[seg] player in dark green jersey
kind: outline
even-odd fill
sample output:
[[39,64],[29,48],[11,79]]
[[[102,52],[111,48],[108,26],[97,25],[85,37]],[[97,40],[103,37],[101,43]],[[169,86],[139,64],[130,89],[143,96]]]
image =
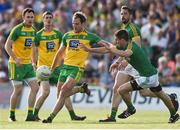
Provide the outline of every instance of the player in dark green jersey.
[[119,67],[122,68],[126,67],[127,63],[124,63],[124,59],[134,67],[139,73],[139,77],[137,77],[132,80],[125,83],[118,88],[118,92],[128,107],[126,111],[123,112],[123,116],[126,117],[130,115],[134,114],[135,110],[130,98],[126,95],[130,92],[140,90],[144,88],[147,88],[151,90],[156,96],[162,100],[169,110],[170,112],[170,116],[168,124],[169,123],[175,123],[180,117],[178,113],[176,113],[176,111],[171,101],[170,97],[166,94],[164,93],[158,80],[158,73],[157,71],[150,62],[148,58],[145,54],[143,50],[134,42],[129,41],[129,35],[127,31],[125,30],[118,30],[115,34],[115,38],[116,44],[120,45],[121,50],[117,49],[117,47],[113,45],[109,45],[105,44],[104,45],[110,52],[120,56],[123,57],[122,59]]

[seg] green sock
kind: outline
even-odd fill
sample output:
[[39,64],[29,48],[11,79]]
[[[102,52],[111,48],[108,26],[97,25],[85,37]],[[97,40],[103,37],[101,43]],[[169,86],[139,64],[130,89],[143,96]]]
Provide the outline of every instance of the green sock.
[[117,108],[112,108],[111,111],[111,116],[110,117],[114,119],[116,118]]
[[51,118],[52,121],[55,117],[57,115],[53,113],[51,113],[49,117]]
[[69,111],[69,113],[72,120],[75,116],[76,116],[74,111],[72,110]]
[[171,116],[176,114],[176,112],[174,108],[170,108],[172,109],[169,109]]
[[128,107],[128,111],[132,112],[135,108],[131,103]]
[[79,90],[79,92],[83,93],[84,91],[83,87],[82,86],[78,88]]
[[33,114],[33,108],[30,108],[29,106],[28,111],[28,116],[34,115]]
[[39,110],[40,109],[35,108],[34,111],[34,115],[37,116],[38,116]]
[[15,115],[15,109],[10,109],[10,117],[16,116]]

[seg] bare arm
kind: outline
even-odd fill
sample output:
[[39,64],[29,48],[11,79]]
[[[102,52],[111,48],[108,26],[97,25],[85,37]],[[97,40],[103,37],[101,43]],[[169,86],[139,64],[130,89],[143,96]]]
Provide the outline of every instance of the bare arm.
[[[88,47],[83,44],[80,43],[79,45],[82,49],[83,47],[83,50],[88,52],[95,53],[107,53],[110,51],[105,48],[107,47],[103,47],[91,48]],[[112,44],[106,41],[102,40],[97,43],[97,44],[101,46],[101,45],[108,44]]]
[[31,56],[31,61],[33,66],[35,70],[37,69],[37,65],[38,55],[38,48],[33,44],[32,43]]
[[120,50],[119,50],[114,46],[110,46],[109,50],[110,48],[110,52],[111,52],[118,55],[122,57],[127,57],[131,56],[133,52],[129,49],[125,50],[126,51]]
[[60,63],[62,63],[63,58],[65,51],[66,47],[62,45],[61,46],[55,56],[53,62],[51,66],[51,70],[53,71],[56,67],[60,65]]
[[14,41],[13,41],[8,38],[5,44],[5,49],[9,56],[14,60],[17,65],[18,66],[22,65],[20,63],[20,59],[16,57],[16,56],[12,50],[12,45]]

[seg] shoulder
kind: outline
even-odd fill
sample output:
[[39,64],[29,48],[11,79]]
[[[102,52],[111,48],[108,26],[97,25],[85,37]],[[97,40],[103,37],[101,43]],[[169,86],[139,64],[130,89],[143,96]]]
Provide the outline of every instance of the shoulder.
[[140,30],[138,26],[138,25],[135,24],[131,22],[129,25],[130,27],[136,29],[136,30]]
[[37,30],[33,25],[32,27],[35,32],[37,32]]
[[42,34],[44,32],[44,28],[40,30],[37,32],[37,34],[38,36]]
[[17,25],[11,30],[14,31],[18,31],[22,29],[23,25],[23,23],[21,23]]
[[60,31],[55,28],[52,30],[57,33],[62,33]]

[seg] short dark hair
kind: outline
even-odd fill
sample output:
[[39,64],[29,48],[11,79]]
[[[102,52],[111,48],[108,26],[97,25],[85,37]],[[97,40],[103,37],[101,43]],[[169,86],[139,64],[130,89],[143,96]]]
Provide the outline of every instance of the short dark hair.
[[48,11],[46,11],[43,13],[43,17],[44,19],[45,15],[51,15],[53,18],[53,16],[52,12]]
[[79,18],[81,23],[82,23],[86,22],[87,18],[85,14],[83,12],[77,11],[79,12],[75,12],[73,16],[74,19]]
[[121,7],[121,11],[122,9],[127,10],[128,10],[129,14],[130,13],[132,12],[132,9],[125,5]]
[[121,30],[117,30],[115,33],[115,36],[119,39],[123,39],[127,41],[129,41],[129,35],[127,31],[122,29],[120,29]]
[[22,16],[25,16],[26,13],[28,13],[32,12],[34,15],[34,10],[31,8],[25,8],[22,13]]

